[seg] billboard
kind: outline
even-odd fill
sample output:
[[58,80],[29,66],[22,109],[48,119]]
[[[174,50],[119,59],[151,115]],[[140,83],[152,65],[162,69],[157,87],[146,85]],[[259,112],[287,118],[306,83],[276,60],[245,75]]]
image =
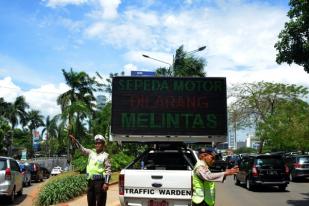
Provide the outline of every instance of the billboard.
[[33,131],[33,139],[32,137],[33,141],[33,150],[35,151],[39,151],[40,149],[40,133],[38,131],[34,130]]
[[111,131],[114,136],[121,135],[132,136],[137,135],[157,137],[158,136],[226,136],[227,132],[226,79],[213,77],[203,78],[182,78],[160,77],[114,77],[112,85],[112,120]]

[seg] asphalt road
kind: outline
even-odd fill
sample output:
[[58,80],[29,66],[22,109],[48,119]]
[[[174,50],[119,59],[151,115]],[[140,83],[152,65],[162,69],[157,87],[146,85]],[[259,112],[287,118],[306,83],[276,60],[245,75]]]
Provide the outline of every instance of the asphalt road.
[[[277,187],[259,187],[256,191],[252,192],[247,190],[244,186],[237,186],[234,184],[233,177],[228,177],[224,183],[217,183],[216,196],[216,206],[309,206],[309,178],[303,181],[295,182],[290,182],[285,192],[279,191]],[[32,205],[31,196],[29,199],[29,194],[33,193],[33,190],[41,185],[43,183],[33,183],[32,187],[25,187],[23,196],[17,197],[15,204],[10,204],[13,205],[24,206],[28,206]],[[108,194],[113,199],[118,200],[118,189],[116,188]],[[0,205],[10,205],[3,201],[3,197],[0,200]],[[70,205],[74,205],[72,202],[69,206]]]
[[[13,204],[10,204],[5,197],[0,197],[0,206],[30,206],[32,205],[32,201],[33,197],[31,197],[33,191],[38,189],[38,187],[40,187],[42,183],[38,183],[32,182],[32,184],[29,188],[29,186],[23,188],[23,194],[20,196],[16,196],[16,198]],[[45,179],[44,181],[46,181]]]
[[302,181],[296,182],[292,182],[288,185],[287,190],[283,192],[279,191],[277,187],[260,187],[254,192],[246,190],[245,186],[236,186],[234,183],[233,177],[228,177],[225,183],[217,183],[216,194],[216,206],[309,206],[309,179]]

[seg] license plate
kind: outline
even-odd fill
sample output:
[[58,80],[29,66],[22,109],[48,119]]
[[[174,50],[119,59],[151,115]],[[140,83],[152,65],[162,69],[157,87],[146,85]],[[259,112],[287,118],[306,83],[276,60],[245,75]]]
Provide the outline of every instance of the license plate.
[[148,206],[169,206],[168,202],[164,200],[149,200]]
[[272,175],[277,175],[277,172],[275,171],[269,171],[269,174]]

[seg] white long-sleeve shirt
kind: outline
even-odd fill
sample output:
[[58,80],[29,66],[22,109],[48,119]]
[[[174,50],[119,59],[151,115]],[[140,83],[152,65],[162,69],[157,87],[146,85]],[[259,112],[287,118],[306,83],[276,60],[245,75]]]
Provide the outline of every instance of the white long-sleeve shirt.
[[205,181],[222,182],[224,181],[224,172],[219,172],[213,173],[210,171],[208,166],[205,161],[200,160],[198,160],[202,162],[200,166],[196,168],[196,173],[201,179]]

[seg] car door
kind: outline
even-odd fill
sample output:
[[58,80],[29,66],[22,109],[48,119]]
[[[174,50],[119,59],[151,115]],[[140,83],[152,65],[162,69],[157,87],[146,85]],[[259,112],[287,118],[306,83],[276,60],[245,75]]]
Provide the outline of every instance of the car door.
[[23,186],[23,177],[21,173],[20,168],[18,164],[15,160],[10,160],[10,164],[13,178],[12,178],[14,181],[16,188],[15,192],[16,191],[17,192],[21,190]]

